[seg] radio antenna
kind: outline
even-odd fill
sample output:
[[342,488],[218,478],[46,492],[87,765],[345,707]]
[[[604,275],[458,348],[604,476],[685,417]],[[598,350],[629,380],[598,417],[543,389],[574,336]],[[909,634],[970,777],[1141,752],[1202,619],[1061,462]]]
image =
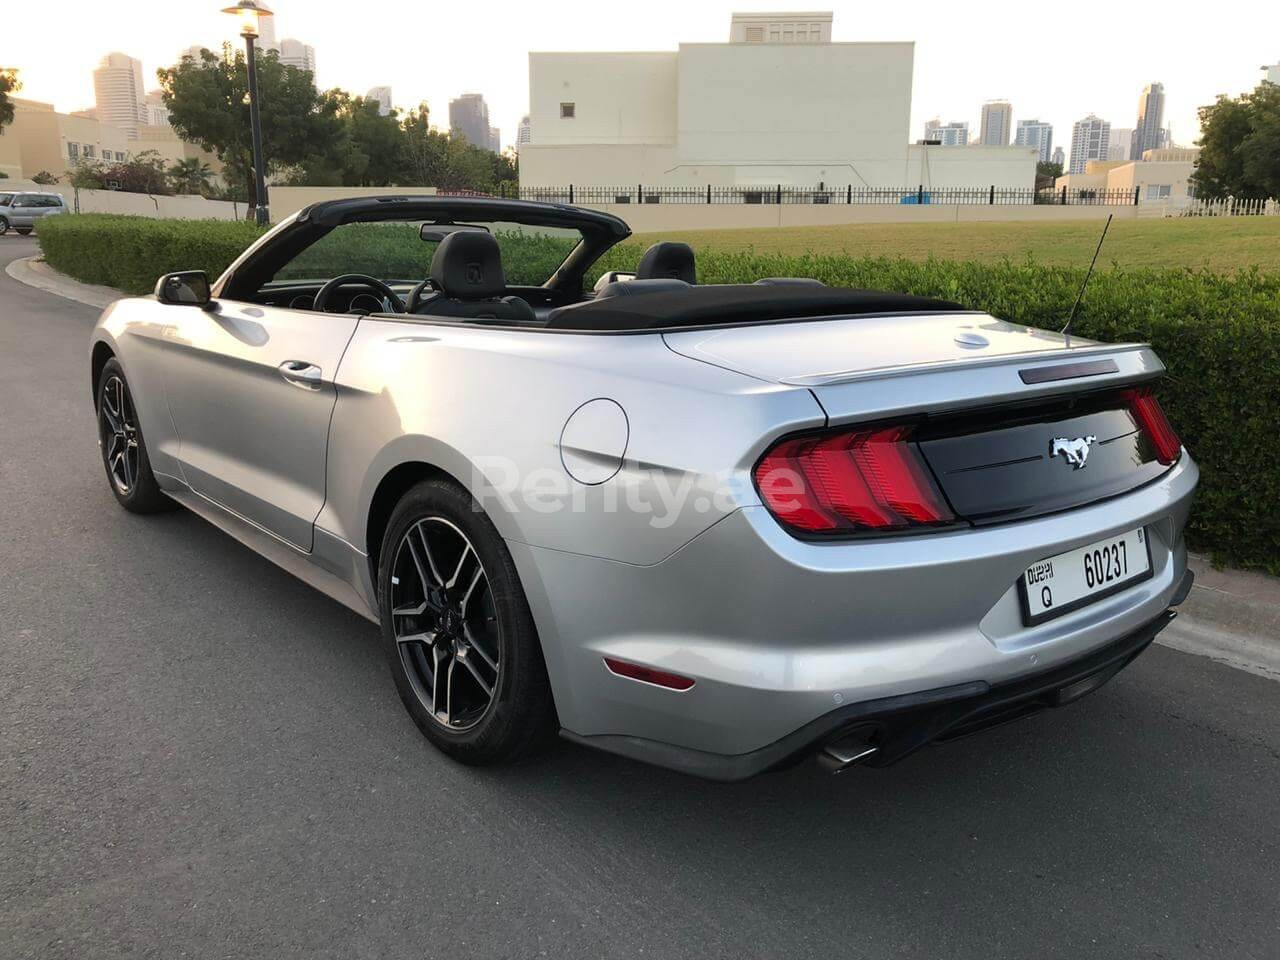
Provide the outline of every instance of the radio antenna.
[[1063,335],[1070,336],[1074,319],[1094,269],[1105,238],[1114,215],[1109,213],[1091,263],[1064,327],[1061,332]]

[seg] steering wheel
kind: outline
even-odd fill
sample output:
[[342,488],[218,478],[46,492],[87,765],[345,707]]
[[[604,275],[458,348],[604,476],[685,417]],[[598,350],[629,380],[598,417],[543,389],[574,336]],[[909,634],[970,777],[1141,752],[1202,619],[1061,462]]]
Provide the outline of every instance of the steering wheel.
[[335,277],[326,282],[317,293],[313,301],[312,309],[316,311],[327,311],[329,301],[338,289],[345,286],[358,285],[370,288],[383,295],[392,308],[392,312],[403,313],[406,308],[398,296],[386,283],[371,276],[356,274],[349,274]]

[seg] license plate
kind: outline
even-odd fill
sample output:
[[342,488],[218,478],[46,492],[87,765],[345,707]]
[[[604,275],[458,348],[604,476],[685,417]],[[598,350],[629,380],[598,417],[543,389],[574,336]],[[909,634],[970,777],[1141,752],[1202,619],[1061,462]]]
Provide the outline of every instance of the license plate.
[[1036,562],[1027,568],[1020,582],[1024,623],[1035,625],[1077,609],[1150,577],[1152,572],[1148,537],[1144,527]]

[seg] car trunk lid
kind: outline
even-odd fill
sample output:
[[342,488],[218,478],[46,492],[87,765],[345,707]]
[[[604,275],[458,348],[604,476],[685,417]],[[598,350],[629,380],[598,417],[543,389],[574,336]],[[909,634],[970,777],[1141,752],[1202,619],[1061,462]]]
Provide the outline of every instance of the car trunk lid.
[[1148,482],[1168,469],[1157,458],[1131,407],[1128,388],[1159,376],[1165,368],[1147,345],[1107,345],[999,321],[980,313],[869,317],[669,333],[664,337],[676,353],[760,379],[809,389],[827,414],[829,427],[892,422],[914,423],[913,440],[958,517],[977,524],[1030,517],[1107,499]]

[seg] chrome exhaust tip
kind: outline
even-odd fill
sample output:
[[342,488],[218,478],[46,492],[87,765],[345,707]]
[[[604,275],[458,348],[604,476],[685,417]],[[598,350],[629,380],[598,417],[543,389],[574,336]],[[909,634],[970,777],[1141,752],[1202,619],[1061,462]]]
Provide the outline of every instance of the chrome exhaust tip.
[[864,761],[879,752],[879,748],[854,735],[825,744],[818,754],[817,759],[821,767],[836,775]]

